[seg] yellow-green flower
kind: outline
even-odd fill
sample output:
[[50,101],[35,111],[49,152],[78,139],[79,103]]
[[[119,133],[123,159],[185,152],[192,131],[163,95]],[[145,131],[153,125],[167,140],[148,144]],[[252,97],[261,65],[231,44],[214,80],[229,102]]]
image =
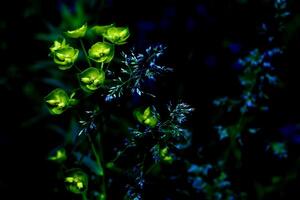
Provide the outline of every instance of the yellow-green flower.
[[62,49],[70,46],[67,44],[66,45],[66,41],[64,38],[62,42],[60,42],[56,40],[55,40],[53,44],[50,48],[51,54],[54,54],[54,52],[60,49]]
[[151,128],[155,127],[158,122],[158,116],[155,116],[151,110],[150,106],[149,108],[148,106],[143,112],[139,109],[135,111],[134,110],[134,115],[136,118],[140,123],[151,127]]
[[67,159],[66,150],[63,148],[59,148],[57,149],[56,149],[52,152],[48,158],[49,160],[58,162],[62,162],[66,160]]
[[105,79],[105,73],[103,70],[92,67],[91,67],[78,74],[78,76],[81,88],[85,91],[88,92],[92,92],[96,90],[104,83]]
[[61,48],[55,51],[54,50],[53,56],[54,54],[54,62],[59,65],[58,66],[59,69],[64,70],[71,68],[76,60],[79,54],[79,50],[71,47],[64,47],[66,48]]
[[65,32],[66,35],[71,38],[79,38],[84,37],[87,30],[87,23],[85,23],[85,24],[80,27],[80,28],[70,31]]
[[91,46],[91,47],[88,52],[90,58],[96,62],[103,63],[101,62],[106,63],[110,62],[113,58],[114,54],[114,46],[111,44],[104,42],[98,42]]
[[70,171],[69,171],[68,175],[65,177],[65,181],[66,187],[69,191],[75,193],[75,194],[79,194],[84,192],[87,190],[88,186],[88,177],[86,173],[79,169],[74,169]]
[[119,45],[125,44],[127,39],[129,38],[130,34],[128,27],[111,27],[107,29],[107,31],[102,34],[104,38],[113,43]]
[[51,114],[56,115],[58,115],[62,113],[68,108],[69,102],[69,98],[67,94],[63,89],[57,88],[51,92],[45,97],[45,101]]
[[173,161],[173,157],[169,154],[169,150],[168,147],[166,147],[160,150],[160,154],[161,160],[167,163],[171,164]]

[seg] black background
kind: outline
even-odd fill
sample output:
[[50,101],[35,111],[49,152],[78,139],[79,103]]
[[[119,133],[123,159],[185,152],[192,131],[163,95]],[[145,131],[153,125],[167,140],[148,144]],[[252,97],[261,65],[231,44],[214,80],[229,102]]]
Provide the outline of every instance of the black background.
[[[167,45],[168,49],[164,59],[165,65],[173,67],[175,72],[165,77],[158,83],[161,101],[182,99],[195,107],[196,111],[190,123],[191,128],[194,132],[193,147],[195,151],[207,141],[211,139],[212,116],[211,101],[218,96],[227,95],[235,95],[239,90],[236,70],[232,67],[236,60],[254,48],[263,46],[264,37],[259,34],[259,27],[262,22],[273,24],[274,9],[272,1],[267,0],[242,2],[237,0],[185,1],[149,1],[106,1],[98,3],[98,7],[88,9],[92,16],[98,16],[92,22],[103,24],[114,22],[120,25],[127,24],[132,34],[128,44],[142,50],[150,44],[163,43]],[[24,122],[34,118],[42,107],[40,98],[47,94],[50,87],[40,84],[39,79],[48,75],[34,72],[29,68],[39,60],[47,59],[49,44],[36,39],[36,33],[48,32],[47,22],[57,26],[60,22],[60,6],[63,2],[72,7],[74,1],[7,1],[1,5],[1,70],[1,86],[0,155],[0,198],[7,199],[27,198],[32,199],[48,199],[51,184],[50,180],[54,173],[46,160],[51,143],[55,142],[50,133],[45,127],[50,118],[34,119],[34,123],[24,126]],[[300,42],[297,36],[299,32],[299,1],[289,1],[288,7],[292,14],[288,21],[287,29],[283,36],[283,44],[287,47],[278,73],[282,79],[284,85],[274,92],[270,102],[271,110],[264,118],[263,124],[268,132],[260,139],[273,138],[284,139],[278,135],[278,129],[287,124],[296,124],[300,122],[299,91],[299,80],[298,76]],[[246,154],[245,159],[246,166],[241,177],[242,189],[251,195],[253,191],[253,180],[265,181],[263,177],[284,173],[295,166],[297,173],[300,167],[296,163],[299,149],[297,145],[291,144],[291,152],[288,160],[283,163],[271,162],[258,155],[260,149],[255,149],[256,142],[252,142]],[[297,195],[298,181],[286,184],[281,191],[275,191],[272,198],[286,199],[288,196]],[[239,45],[239,49],[235,53],[225,45],[227,40]],[[36,92],[28,96],[25,89],[28,84],[35,84]]]

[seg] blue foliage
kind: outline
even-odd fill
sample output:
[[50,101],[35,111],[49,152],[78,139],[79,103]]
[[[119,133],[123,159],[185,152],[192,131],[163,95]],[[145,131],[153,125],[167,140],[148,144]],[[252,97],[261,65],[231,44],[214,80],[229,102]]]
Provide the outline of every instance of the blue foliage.
[[[113,79],[112,83],[108,90],[108,93],[105,98],[106,101],[110,101],[116,98],[120,98],[123,94],[126,89],[130,89],[131,94],[140,96],[143,94],[154,96],[154,95],[144,91],[145,82],[148,80],[156,80],[156,77],[163,73],[172,71],[172,69],[161,65],[158,63],[158,59],[165,53],[166,47],[160,44],[161,45],[152,46],[148,47],[143,54],[137,53],[133,50],[127,54],[123,52],[122,54],[124,67],[121,68],[121,73],[118,77]],[[126,78],[123,78],[125,74]]]
[[216,129],[219,136],[219,139],[222,140],[225,138],[227,138],[229,135],[228,130],[225,128],[221,126],[216,126],[215,129]]

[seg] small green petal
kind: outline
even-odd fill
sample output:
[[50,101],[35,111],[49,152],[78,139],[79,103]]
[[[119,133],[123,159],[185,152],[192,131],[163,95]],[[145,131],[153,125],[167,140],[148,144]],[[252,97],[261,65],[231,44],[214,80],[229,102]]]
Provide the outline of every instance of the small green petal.
[[49,110],[51,114],[56,115],[58,115],[64,112],[67,108],[69,104],[69,98],[66,92],[63,90],[59,88],[57,88],[48,94],[45,98],[46,105],[47,105]]
[[136,109],[133,114],[134,114],[135,118],[142,124],[143,124],[143,122],[145,119],[141,111],[141,109]]
[[80,102],[78,101],[80,100],[71,98],[69,101],[69,105],[72,106],[74,106],[78,104]]
[[81,88],[85,91],[90,93],[96,90],[102,86],[105,80],[105,73],[103,70],[92,67],[91,67],[78,74],[78,78],[80,83]]
[[66,150],[63,148],[58,148],[60,149],[56,149],[52,154],[52,155],[49,156],[48,159],[53,161],[62,162],[66,160],[67,158],[66,154]]
[[66,177],[65,180],[65,182],[69,182],[70,183],[74,182],[74,178],[72,177]]
[[78,188],[80,189],[84,187],[82,182],[78,182],[77,185]]
[[58,40],[54,41],[54,43],[50,48],[50,50],[52,54],[56,51],[60,49],[62,49],[70,46],[67,44],[66,45],[66,41],[64,38],[62,42],[56,41]]
[[157,118],[155,117],[151,117],[147,118],[144,122],[144,124],[150,126],[152,128],[154,128],[158,122]]
[[51,105],[54,105],[58,103],[58,101],[53,99],[49,99],[51,100],[47,100],[46,102]]
[[87,30],[87,23],[86,23],[79,28],[75,30],[65,32],[66,35],[71,38],[79,38],[84,37]]
[[151,108],[149,107],[147,107],[144,112],[143,115],[144,119],[148,118],[150,116],[151,112]]
[[173,158],[170,154],[169,156],[169,152],[168,147],[166,147],[160,150],[160,156],[163,161],[170,164],[173,162]]
[[104,42],[98,42],[91,46],[91,47],[88,52],[90,58],[96,62],[102,63],[102,62],[106,63],[110,62],[113,58],[114,54],[114,46],[108,43]]
[[111,25],[99,26],[97,25],[91,28],[92,31],[98,35],[101,35],[105,33],[105,31],[106,33],[108,29],[114,26],[114,24],[109,24]]
[[86,83],[90,83],[90,78],[86,77],[85,77],[81,78],[81,80],[82,82],[88,84]]
[[164,161],[171,164],[173,161],[173,157],[171,156],[166,156],[163,158],[163,162]]

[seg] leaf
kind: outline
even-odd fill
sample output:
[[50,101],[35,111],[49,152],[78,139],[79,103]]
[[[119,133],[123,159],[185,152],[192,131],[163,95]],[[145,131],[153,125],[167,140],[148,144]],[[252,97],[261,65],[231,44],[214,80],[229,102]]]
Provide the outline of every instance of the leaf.
[[[83,155],[79,152],[74,152],[74,155],[78,161],[81,160],[83,164],[89,168],[92,172],[99,176],[103,176],[104,172],[103,173],[103,168],[97,164],[97,162],[89,157],[90,156],[83,156]],[[82,159],[82,155],[83,157]]]

